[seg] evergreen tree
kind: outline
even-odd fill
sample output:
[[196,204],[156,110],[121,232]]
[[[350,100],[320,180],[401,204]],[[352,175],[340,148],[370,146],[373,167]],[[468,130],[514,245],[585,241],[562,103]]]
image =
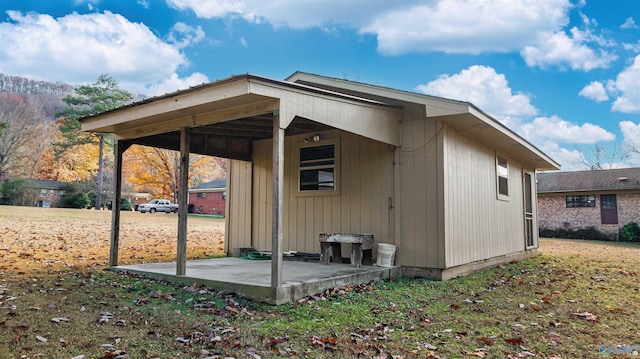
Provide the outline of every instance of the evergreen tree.
[[102,209],[102,193],[104,158],[104,147],[112,144],[112,135],[101,133],[87,133],[81,131],[81,124],[77,119],[87,116],[111,110],[131,102],[134,98],[134,94],[119,88],[117,81],[107,74],[102,74],[95,83],[88,85],[83,85],[75,88],[75,95],[69,95],[62,99],[68,107],[61,111],[58,115],[62,117],[58,127],[62,137],[61,141],[54,143],[55,153],[59,155],[80,145],[86,144],[97,143],[99,147],[97,185],[95,209]]

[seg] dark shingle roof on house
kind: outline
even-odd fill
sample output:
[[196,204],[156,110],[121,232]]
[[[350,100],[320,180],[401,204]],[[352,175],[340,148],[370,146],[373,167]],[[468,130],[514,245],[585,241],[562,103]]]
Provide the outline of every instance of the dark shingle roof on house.
[[624,168],[620,169],[584,171],[560,172],[545,172],[537,174],[537,193],[570,192],[601,191],[620,190],[640,190],[640,168]]
[[27,180],[29,181],[27,185],[27,186],[32,188],[55,189],[64,190],[69,188],[71,186],[68,182],[48,180]]
[[226,189],[226,181],[225,177],[220,179],[216,179],[212,181],[203,183],[192,187],[188,190],[190,191],[205,190]]

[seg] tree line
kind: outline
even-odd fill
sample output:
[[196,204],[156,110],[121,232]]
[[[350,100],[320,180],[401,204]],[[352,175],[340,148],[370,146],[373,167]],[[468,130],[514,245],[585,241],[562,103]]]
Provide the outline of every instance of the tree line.
[[[29,80],[0,74],[0,178],[3,184],[0,189],[6,202],[14,204],[27,204],[20,197],[20,187],[28,187],[28,179],[50,180],[67,182],[70,186],[66,201],[84,203],[75,197],[79,196],[89,201],[87,205],[100,209],[112,198],[113,162],[113,144],[114,138],[112,134],[82,132],[79,120],[84,116],[110,110],[132,102],[136,96],[120,88],[117,81],[109,75],[102,75],[93,83],[72,88],[68,85]],[[175,199],[175,189],[179,187],[179,152],[135,145],[123,154],[123,193],[147,193],[155,197]],[[226,176],[226,159],[192,154],[190,158],[190,186]],[[73,207],[83,206],[76,203],[69,203]],[[7,201],[8,194],[15,196]]]

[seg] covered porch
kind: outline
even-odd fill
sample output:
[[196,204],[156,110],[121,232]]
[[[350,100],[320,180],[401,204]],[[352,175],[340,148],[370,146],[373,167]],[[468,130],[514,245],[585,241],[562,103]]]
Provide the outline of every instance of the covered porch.
[[[83,130],[115,134],[114,155],[114,193],[109,264],[113,270],[126,270],[179,283],[201,283],[216,289],[232,292],[265,302],[277,304],[299,299],[332,287],[392,277],[392,269],[369,266],[356,268],[341,264],[325,265],[284,261],[283,250],[305,250],[291,245],[285,249],[283,245],[283,228],[289,225],[283,211],[285,164],[285,137],[304,137],[329,131],[342,131],[393,147],[400,145],[399,122],[402,116],[402,108],[381,102],[252,75],[241,75],[131,104],[81,120]],[[260,249],[272,252],[272,260],[258,262],[229,258],[193,262],[186,260],[189,157],[191,153],[222,157],[245,163],[251,168],[257,153],[271,157],[267,168],[269,186],[253,189],[250,174],[240,187],[260,194],[260,207],[269,208],[267,215],[252,220],[243,218],[234,220],[243,229],[241,234],[235,228],[234,236],[249,242],[249,247],[254,240],[259,227],[262,234],[268,232],[271,240]],[[180,173],[178,193],[178,230],[175,262],[121,267],[118,263],[120,232],[120,203],[123,153],[132,145],[143,145],[180,151]],[[229,245],[229,218],[235,214],[226,211],[225,251],[229,256],[239,244]],[[315,234],[298,237],[301,242],[316,243],[319,237]],[[254,209],[250,209],[242,214],[249,217]],[[247,195],[250,206],[255,205]]]

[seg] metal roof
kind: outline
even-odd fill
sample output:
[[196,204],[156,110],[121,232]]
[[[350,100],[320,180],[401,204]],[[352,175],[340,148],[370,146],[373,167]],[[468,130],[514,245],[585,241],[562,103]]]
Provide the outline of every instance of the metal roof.
[[543,193],[605,191],[640,190],[640,168],[623,168],[621,169],[599,170],[560,172],[543,172],[537,174],[537,193]]

